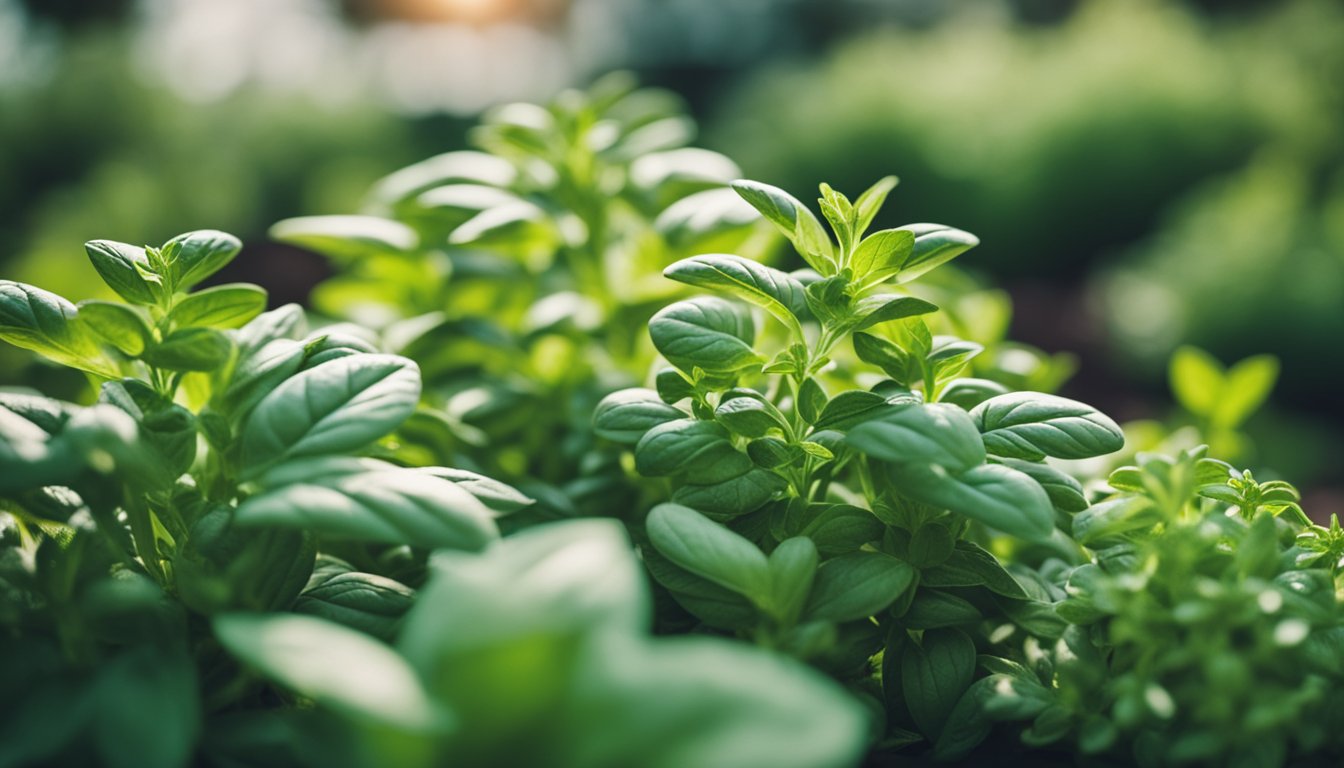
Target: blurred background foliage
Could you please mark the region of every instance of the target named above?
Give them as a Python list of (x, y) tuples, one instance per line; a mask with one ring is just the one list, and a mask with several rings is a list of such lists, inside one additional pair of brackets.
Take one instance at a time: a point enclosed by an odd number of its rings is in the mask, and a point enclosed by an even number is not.
[[(250, 245), (223, 279), (265, 284), (276, 301), (301, 300), (329, 268), (311, 253), (265, 241), (266, 227), (283, 217), (354, 210), (369, 184), (394, 168), (465, 144), (465, 131), (482, 108), (509, 100), (546, 100), (558, 90), (620, 67), (683, 95), (701, 126), (700, 144), (727, 153), (751, 176), (802, 194), (821, 180), (854, 194), (887, 172), (902, 176), (887, 226), (908, 220), (942, 221), (976, 233), (984, 243), (964, 265), (1003, 287), (1015, 304), (1010, 336), (1052, 352), (1075, 351), (1082, 365), (1064, 391), (1126, 419), (1182, 419), (1167, 390), (1167, 360), (1182, 343), (1202, 347), (1226, 364), (1265, 351), (1280, 357), (1283, 372), (1271, 405), (1245, 427), (1260, 449), (1255, 459), (1310, 487), (1325, 506), (1340, 507), (1344, 410), (1332, 358), (1344, 333), (1344, 5), (1328, 0), (1205, 2), (1023, 0), (415, 0), (0, 0), (0, 274), (82, 299), (98, 286), (81, 244), (96, 237), (152, 243), (197, 226), (237, 231)], [(0, 384), (32, 383), (48, 375), (7, 350), (0, 359)]]

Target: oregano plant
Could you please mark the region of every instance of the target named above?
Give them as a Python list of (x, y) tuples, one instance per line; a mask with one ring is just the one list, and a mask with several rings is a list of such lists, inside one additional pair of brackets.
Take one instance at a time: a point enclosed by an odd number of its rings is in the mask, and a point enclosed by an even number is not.
[(1053, 395), (1011, 391), (992, 381), (961, 376), (981, 345), (932, 332), (925, 318), (938, 308), (901, 288), (977, 244), (975, 237), (954, 228), (923, 223), (869, 233), (869, 225), (897, 181), (886, 177), (853, 201), (824, 184), (818, 201), (830, 231), (803, 203), (781, 190), (754, 181), (734, 181), (733, 188), (791, 241), (809, 268), (790, 274), (734, 254), (700, 254), (668, 266), (665, 276), (712, 293), (666, 306), (649, 321), (650, 338), (669, 366), (656, 372), (653, 388), (625, 390), (605, 398), (594, 416), (598, 435), (632, 448), (634, 470), (646, 478), (666, 478), (665, 503), (652, 508), (644, 525), (645, 561), (653, 576), (693, 620), (817, 662), (864, 692), (886, 711), (888, 745), (943, 739), (952, 710), (976, 679), (976, 653), (1012, 635), (991, 629), (993, 621), (1034, 634), (1058, 625), (1048, 593), (1027, 574), (1014, 575), (989, 549), (997, 532), (1032, 546), (1066, 548), (1059, 526), (1088, 505), (1080, 483), (1047, 460), (1091, 458), (1119, 450), (1125, 439), (1114, 421), (1085, 404)]

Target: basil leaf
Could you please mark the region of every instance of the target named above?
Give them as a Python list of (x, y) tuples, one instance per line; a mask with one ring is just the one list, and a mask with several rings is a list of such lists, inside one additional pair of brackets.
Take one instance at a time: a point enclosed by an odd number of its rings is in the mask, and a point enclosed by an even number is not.
[(57, 295), (32, 286), (7, 280), (0, 280), (0, 339), (21, 348), (33, 351), (55, 362), (107, 378), (116, 378), (120, 375), (116, 363), (107, 357), (99, 347), (86, 327), (79, 319), (74, 305)]
[(757, 510), (787, 488), (787, 482), (774, 472), (748, 465), (741, 473), (729, 479), (710, 484), (689, 483), (681, 486), (673, 493), (672, 500), (712, 516), (726, 518), (745, 514)]
[(1048, 456), (1067, 459), (1080, 459), (1104, 455), (1121, 449), (1124, 444), (1124, 434), (1115, 422), (1089, 405), (1057, 396), (1026, 392), (1016, 392), (991, 398), (978, 406), (970, 413), (983, 436), (986, 450), (996, 455), (1033, 461), (1038, 461)]
[(857, 302), (854, 312), (857, 321), (853, 330), (862, 330), (877, 324), (935, 312), (939, 307), (924, 300), (909, 296), (902, 296), (887, 294), (881, 294), (865, 297)]
[(861, 360), (879, 368), (888, 376), (903, 386), (911, 384), (919, 378), (918, 360), (904, 349), (890, 341), (865, 333), (854, 333), (851, 340), (856, 354)]
[(715, 422), (681, 419), (661, 424), (649, 430), (635, 448), (636, 471), (649, 478), (685, 473), (706, 484), (716, 483), (741, 474), (750, 463), (746, 455), (736, 449), (729, 440), (727, 431)]
[(885, 554), (874, 552), (851, 552), (826, 561), (818, 570), (804, 614), (806, 620), (851, 621), (875, 615), (894, 602), (914, 583), (915, 571), (909, 564)]
[(906, 225), (902, 229), (909, 231), (915, 236), (914, 246), (909, 257), (896, 277), (898, 283), (907, 283), (917, 278), (979, 244), (979, 239), (967, 232), (942, 225), (922, 223)]
[(646, 389), (634, 388), (619, 391), (606, 396), (597, 405), (594, 415), (594, 431), (599, 436), (622, 444), (635, 445), (650, 429), (664, 423), (686, 417), (685, 412), (664, 402), (655, 391)]
[(130, 357), (135, 357), (141, 354), (153, 339), (152, 331), (144, 318), (135, 310), (123, 304), (112, 302), (93, 300), (85, 300), (78, 305), (78, 315), (86, 328), (95, 335)]
[(940, 402), (952, 403), (969, 411), (978, 405), (989, 399), (998, 395), (1007, 394), (1010, 390), (1000, 383), (986, 379), (974, 378), (958, 378), (948, 384), (943, 390), (939, 397)]
[(233, 351), (233, 344), (229, 337), (218, 331), (205, 328), (185, 328), (169, 333), (162, 341), (149, 345), (140, 356), (145, 362), (154, 367), (177, 371), (192, 371), (209, 372), (218, 369), (228, 361)]
[(921, 584), (931, 587), (955, 587), (982, 586), (997, 594), (1007, 597), (1022, 600), (1027, 598), (1027, 594), (1022, 587), (992, 554), (972, 542), (962, 540), (957, 542), (954, 551), (941, 564), (921, 570)]
[(641, 554), (644, 563), (653, 579), (671, 592), (676, 602), (698, 619), (711, 627), (733, 630), (753, 627), (759, 620), (759, 610), (749, 599), (734, 591), (679, 567), (663, 556), (654, 548), (646, 548)]
[(365, 215), (328, 215), (290, 218), (272, 225), (269, 234), (273, 239), (315, 252), (340, 263), (347, 263), (380, 256), (394, 256), (410, 253), (419, 246), (419, 238), (414, 229), (395, 220)]
[(767, 557), (751, 542), (723, 526), (710, 520), (693, 509), (677, 504), (660, 504), (651, 510), (646, 521), (647, 533), (654, 547), (671, 562), (690, 572), (749, 598), (758, 605), (769, 605), (772, 597), (770, 567)]
[(1088, 504), (1081, 483), (1071, 476), (1047, 464), (1007, 458), (995, 458), (994, 461), (1026, 474), (1036, 481), (1046, 492), (1051, 502), (1056, 508), (1065, 512), (1079, 512), (1087, 508)]
[(920, 502), (959, 513), (1008, 534), (1032, 541), (1041, 541), (1049, 538), (1054, 529), (1054, 512), (1046, 493), (1038, 484), (1025, 474), (1001, 465), (985, 464), (955, 474), (933, 464), (904, 464), (891, 466), (892, 478), (901, 492)]
[(807, 305), (804, 287), (794, 278), (780, 271), (740, 256), (725, 254), (704, 254), (680, 261), (668, 267), (664, 272), (664, 277), (694, 286), (723, 292), (764, 308), (788, 327), (797, 339), (803, 338), (800, 319), (807, 316)]
[(901, 622), (907, 628), (917, 630), (925, 630), (968, 625), (980, 622), (985, 618), (980, 609), (962, 597), (946, 591), (920, 587), (907, 609), (901, 616)]
[(443, 547), (478, 550), (498, 536), (492, 512), (468, 492), (447, 480), (412, 469), (395, 468), (358, 472), (330, 472), (323, 469), (324, 459), (310, 459), (277, 469), (293, 470), (294, 482), (264, 491), (241, 502), (234, 516), (240, 526), (276, 526), (308, 531), (325, 536), (434, 548)]
[(867, 229), (889, 194), (898, 185), (898, 177), (889, 175), (880, 179), (864, 192), (855, 200), (853, 205), (855, 216), (855, 237), (860, 237)]
[(166, 249), (176, 246), (177, 250), (176, 258), (172, 265), (173, 271), (173, 284), (178, 291), (184, 291), (213, 274), (231, 261), (241, 249), (242, 243), (233, 235), (215, 230), (199, 230), (178, 235), (164, 245)]
[(267, 299), (267, 293), (258, 287), (247, 284), (230, 284), (208, 288), (189, 295), (177, 303), (167, 317), (170, 321), (182, 327), (239, 328), (264, 311)]
[(92, 264), (106, 284), (122, 298), (134, 304), (153, 305), (157, 303), (161, 288), (159, 276), (152, 274), (144, 248), (108, 240), (95, 240), (85, 243), (85, 249)]
[(934, 403), (893, 409), (876, 420), (870, 420), (851, 428), (845, 440), (854, 449), (878, 459), (899, 464), (918, 463), (935, 464), (951, 471), (966, 470), (982, 464), (985, 459), (984, 448), (971, 417), (964, 411), (952, 405)]
[(714, 297), (699, 297), (694, 299), (674, 303), (655, 314), (649, 322), (649, 332), (655, 346), (668, 361), (683, 371), (690, 372), (697, 367), (711, 373), (731, 373), (761, 364), (762, 360), (752, 348), (756, 330), (749, 314), (742, 306)]
[(855, 250), (850, 259), (849, 265), (861, 287), (866, 287), (878, 284), (899, 273), (910, 258), (915, 244), (915, 235), (910, 231), (899, 229), (889, 229), (874, 233), (865, 238)]
[(901, 685), (906, 704), (915, 723), (929, 740), (937, 740), (958, 701), (971, 685), (976, 665), (975, 645), (963, 631), (949, 628), (926, 630), (920, 643), (910, 642), (905, 644), (901, 657)]
[(417, 470), (421, 472), (448, 480), (467, 491), (498, 516), (512, 514), (533, 505), (536, 501), (516, 489), (504, 483), (468, 470), (443, 467), (424, 467)]
[(416, 730), (432, 728), (442, 717), (407, 661), (384, 644), (364, 634), (323, 619), (302, 615), (237, 613), (217, 616), (213, 621), (214, 635), (231, 654), (272, 680), (323, 706), (360, 720)]
[(334, 359), (289, 378), (259, 402), (246, 421), (241, 434), (242, 474), (246, 479), (281, 461), (308, 456), (356, 451), (395, 428), (414, 411), (419, 399), (420, 383), (417, 366), (407, 359), (393, 356), (360, 354)]
[(374, 574), (355, 572), (332, 574), (308, 585), (295, 601), (292, 610), (296, 613), (319, 617), (364, 632), (383, 641), (391, 641), (395, 636), (402, 618), (414, 602), (414, 591), (397, 581)]
[(783, 190), (763, 183), (747, 180), (733, 181), (731, 186), (739, 195), (779, 228), (792, 242), (809, 266), (824, 276), (833, 275), (836, 270), (834, 248), (822, 224), (806, 206)]
[(819, 558), (818, 549), (809, 538), (800, 536), (787, 539), (779, 544), (768, 558), (771, 586), (770, 610), (783, 624), (790, 625), (795, 622), (803, 609), (813, 585), (817, 570)]
[(783, 414), (763, 396), (751, 390), (734, 389), (725, 394), (714, 414), (715, 420), (722, 424), (735, 434), (753, 438), (763, 437), (772, 430), (788, 431), (789, 427)]

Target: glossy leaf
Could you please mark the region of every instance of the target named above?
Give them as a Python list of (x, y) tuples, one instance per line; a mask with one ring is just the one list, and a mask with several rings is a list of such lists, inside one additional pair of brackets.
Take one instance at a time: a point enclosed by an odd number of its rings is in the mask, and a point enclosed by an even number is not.
[(804, 614), (808, 620), (851, 621), (875, 615), (898, 599), (914, 583), (915, 571), (909, 564), (885, 554), (874, 552), (852, 552), (828, 560), (819, 568)]
[(0, 339), (16, 346), (34, 351), (55, 362), (108, 378), (116, 378), (119, 374), (116, 364), (102, 352), (87, 329), (79, 319), (74, 305), (57, 295), (29, 285), (0, 279)]
[(962, 409), (946, 404), (934, 403), (897, 408), (883, 414), (880, 419), (867, 421), (850, 429), (845, 441), (853, 448), (877, 459), (900, 464), (918, 463), (935, 464), (953, 472), (970, 469), (983, 463), (985, 459), (984, 447), (972, 419)]
[(1088, 405), (1061, 397), (1037, 393), (1020, 392), (997, 396), (978, 405), (971, 414), (983, 436), (986, 450), (1000, 456), (1036, 461), (1048, 456), (1067, 459), (1078, 459), (1104, 455), (1118, 450), (1124, 446), (1124, 434), (1113, 420)]
[(231, 261), (241, 250), (242, 244), (237, 238), (230, 234), (214, 230), (199, 230), (178, 235), (165, 244), (165, 248), (177, 246), (177, 254), (173, 266), (173, 283), (177, 291), (184, 291), (213, 274)]
[(181, 327), (239, 328), (265, 310), (267, 295), (265, 291), (256, 286), (245, 284), (228, 284), (209, 288), (193, 293), (178, 302), (169, 315), (169, 320)]
[(678, 504), (660, 504), (650, 511), (646, 524), (649, 539), (661, 554), (679, 567), (747, 597), (761, 605), (769, 605), (772, 597), (770, 567), (767, 557), (751, 542), (721, 525), (710, 520), (694, 510)]
[(936, 465), (926, 464), (893, 465), (892, 476), (901, 492), (925, 504), (954, 511), (1009, 534), (1029, 540), (1039, 541), (1049, 537), (1054, 528), (1054, 513), (1049, 498), (1039, 484), (1025, 474), (1001, 465), (990, 464), (980, 465), (959, 473), (952, 473)]
[(664, 277), (683, 283), (728, 294), (764, 308), (792, 330), (795, 338), (802, 339), (802, 330), (798, 320), (808, 314), (804, 287), (795, 279), (789, 275), (751, 260), (728, 254), (705, 254), (682, 260), (664, 270)]
[(809, 266), (824, 276), (835, 273), (834, 248), (822, 224), (806, 206), (783, 190), (756, 181), (739, 180), (732, 183), (732, 187), (739, 195), (779, 228), (794, 244)]
[(755, 335), (754, 323), (745, 308), (723, 299), (712, 297), (700, 297), (695, 299), (675, 303), (655, 314), (649, 323), (649, 332), (655, 346), (668, 361), (687, 372), (697, 367), (712, 373), (730, 373), (761, 364), (761, 359), (752, 348)]
[(156, 305), (161, 288), (157, 276), (151, 273), (144, 248), (109, 240), (96, 240), (85, 243), (85, 249), (95, 269), (106, 284), (114, 290), (120, 297), (133, 304), (146, 305)]
[(140, 355), (153, 340), (153, 333), (147, 322), (137, 311), (123, 304), (112, 302), (93, 300), (87, 300), (78, 304), (78, 314), (84, 326), (96, 336), (128, 356), (133, 357)]

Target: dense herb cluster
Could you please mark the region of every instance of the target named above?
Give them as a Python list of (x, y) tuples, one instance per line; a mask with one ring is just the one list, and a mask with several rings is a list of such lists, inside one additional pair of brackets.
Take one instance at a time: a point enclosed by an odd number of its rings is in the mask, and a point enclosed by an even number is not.
[[(691, 127), (667, 96), (611, 80), (543, 106), (501, 107), (475, 133), (480, 151), (448, 153), (386, 177), (364, 214), (281, 221), (276, 237), (328, 254), (340, 269), (314, 293), (315, 329), (296, 305), (270, 310), (256, 285), (197, 287), (239, 253), (239, 241), (221, 232), (187, 232), (156, 248), (95, 240), (88, 257), (120, 301), (71, 302), (32, 286), (0, 280), (0, 338), (88, 375), (97, 402), (74, 406), (29, 391), (0, 394), (0, 764), (265, 765), (843, 766), (872, 761), (1042, 756), (1149, 765), (1328, 763), (1344, 751), (1336, 725), (1344, 643), (1337, 594), (1344, 530), (1311, 522), (1291, 485), (1206, 457), (1205, 441), (1225, 455), (1249, 455), (1240, 427), (1278, 375), (1272, 358), (1253, 358), (1227, 370), (1191, 349), (1173, 361), (1173, 389), (1196, 423), (1185, 430), (1119, 425), (1092, 407), (1051, 393), (1070, 373), (1071, 361), (1007, 342), (1005, 302), (943, 266), (978, 243), (971, 234), (937, 224), (876, 227), (896, 179), (887, 177), (853, 200), (822, 184), (818, 216), (788, 192), (738, 176), (727, 158), (687, 146)], [(778, 240), (788, 240), (807, 267), (789, 272), (764, 263)]]

